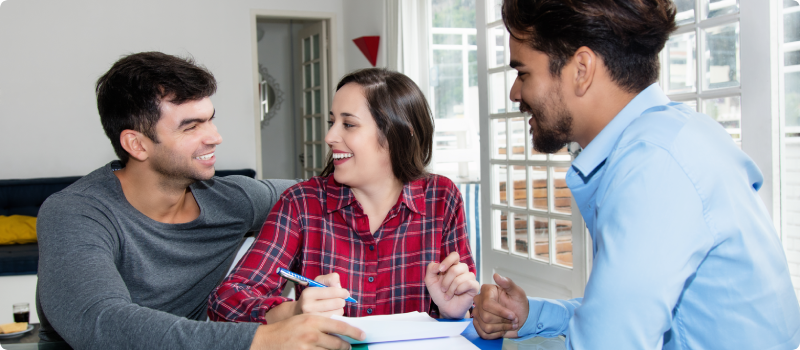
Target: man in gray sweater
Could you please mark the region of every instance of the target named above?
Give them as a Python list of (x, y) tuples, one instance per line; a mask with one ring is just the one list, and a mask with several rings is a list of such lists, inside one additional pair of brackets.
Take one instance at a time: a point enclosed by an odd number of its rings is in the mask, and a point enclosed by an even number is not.
[(76, 349), (239, 349), (308, 348), (348, 349), (349, 345), (329, 332), (363, 340), (363, 332), (344, 323), (319, 316), (303, 315), (273, 324), (204, 322), (207, 296), (225, 275), (246, 232), (260, 229), (269, 211), (282, 192), (295, 182), (287, 180), (258, 181), (242, 176), (214, 177), (215, 147), (223, 141), (213, 123), (215, 111), (209, 97), (216, 91), (216, 83), (211, 73), (189, 60), (155, 52), (131, 54), (121, 59), (97, 82), (96, 91), (101, 121), (119, 159), (96, 170), (47, 200), (41, 208), (37, 223), (40, 251), (37, 299), (39, 317), (42, 323), (41, 338), (46, 341), (64, 340)]

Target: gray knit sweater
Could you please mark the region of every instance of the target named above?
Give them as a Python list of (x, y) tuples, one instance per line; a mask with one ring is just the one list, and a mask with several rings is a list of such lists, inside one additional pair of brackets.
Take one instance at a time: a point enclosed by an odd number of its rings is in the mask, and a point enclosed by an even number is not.
[(42, 327), (40, 335), (43, 340), (64, 340), (77, 349), (248, 349), (258, 324), (205, 322), (207, 297), (227, 271), (246, 232), (260, 229), (269, 211), (284, 190), (296, 182), (291, 180), (255, 180), (241, 176), (218, 177), (193, 184), (190, 188), (201, 210), (200, 216), (190, 223), (166, 224), (152, 220), (131, 206), (124, 197), (120, 183), (112, 170), (112, 162), (82, 178), (64, 190), (51, 196), (41, 207), (37, 223), (40, 254), (37, 293), (38, 312)]

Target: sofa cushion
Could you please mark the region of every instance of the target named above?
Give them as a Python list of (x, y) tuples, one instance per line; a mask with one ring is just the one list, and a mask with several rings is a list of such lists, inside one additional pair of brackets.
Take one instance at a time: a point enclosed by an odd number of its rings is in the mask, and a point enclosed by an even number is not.
[(36, 225), (36, 217), (19, 215), (4, 216), (0, 215), (0, 245), (33, 243), (37, 242)]

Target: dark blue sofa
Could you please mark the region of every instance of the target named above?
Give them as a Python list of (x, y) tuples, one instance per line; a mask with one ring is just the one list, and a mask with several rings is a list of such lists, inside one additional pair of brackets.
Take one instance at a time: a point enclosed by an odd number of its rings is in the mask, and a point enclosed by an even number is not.
[[(78, 180), (80, 176), (70, 177), (0, 180), (0, 216), (17, 215), (38, 216), (39, 208), (50, 195), (62, 190)], [(38, 243), (27, 244), (0, 245), (0, 276), (37, 274), (38, 266)], [(216, 170), (216, 176), (241, 175), (255, 178), (256, 172), (251, 169), (240, 169), (238, 170)]]

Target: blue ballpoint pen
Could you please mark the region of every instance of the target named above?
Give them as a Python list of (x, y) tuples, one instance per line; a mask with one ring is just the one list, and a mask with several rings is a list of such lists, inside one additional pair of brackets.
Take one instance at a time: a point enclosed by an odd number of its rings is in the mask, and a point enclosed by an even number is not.
[[(278, 268), (277, 273), (282, 277), (304, 286), (319, 287), (329, 287), (301, 275), (295, 273), (289, 270), (282, 268)], [(351, 297), (349, 297), (344, 300), (353, 303), (357, 303), (357, 301)]]

